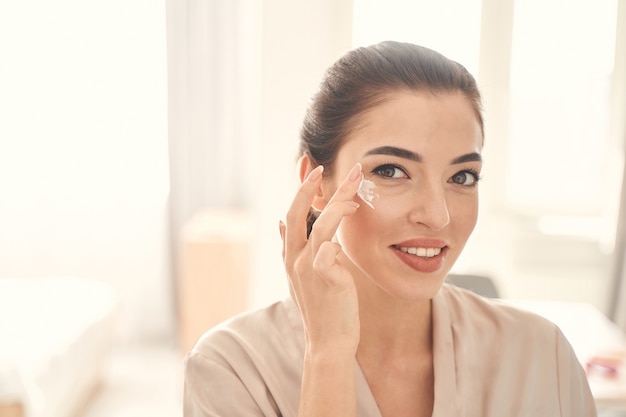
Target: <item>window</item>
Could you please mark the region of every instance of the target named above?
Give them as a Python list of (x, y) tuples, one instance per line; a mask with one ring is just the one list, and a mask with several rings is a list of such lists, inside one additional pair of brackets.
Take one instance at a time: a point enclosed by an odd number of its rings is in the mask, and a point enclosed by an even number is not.
[(390, 39), (404, 40), (428, 46), (465, 65), (477, 78), (485, 100), (486, 141), (484, 180), (481, 185), (481, 218), (477, 229), (455, 268), (465, 272), (486, 273), (499, 279), (504, 296), (564, 299), (590, 302), (604, 310), (610, 277), (610, 268), (624, 152), (623, 138), (612, 132), (612, 117), (623, 117), (613, 84), (620, 70), (614, 72), (617, 34), (617, 0), (517, 0), (447, 0), (439, 2), (402, 0), (354, 0), (354, 46)]
[[(559, 0), (526, 0), (515, 2), (510, 82), (510, 116), (506, 198), (509, 203), (519, 208), (527, 208), (541, 215), (602, 216), (614, 183), (612, 179), (620, 178), (615, 165), (609, 162), (614, 154), (609, 137), (611, 85), (615, 48), (617, 4), (615, 0), (606, 1), (582, 0), (567, 2)], [(553, 230), (557, 223), (551, 222)]]

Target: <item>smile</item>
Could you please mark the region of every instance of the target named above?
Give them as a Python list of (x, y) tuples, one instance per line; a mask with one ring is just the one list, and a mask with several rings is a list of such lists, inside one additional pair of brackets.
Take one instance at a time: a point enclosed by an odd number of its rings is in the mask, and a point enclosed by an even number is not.
[(400, 247), (396, 246), (397, 249), (405, 253), (425, 258), (431, 258), (436, 256), (441, 253), (441, 248), (425, 247)]

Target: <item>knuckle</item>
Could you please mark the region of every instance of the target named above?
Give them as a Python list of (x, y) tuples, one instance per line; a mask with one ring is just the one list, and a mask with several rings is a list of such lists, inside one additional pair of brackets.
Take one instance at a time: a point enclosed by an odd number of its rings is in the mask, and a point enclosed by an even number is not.
[(307, 270), (310, 269), (309, 264), (309, 262), (305, 262), (305, 261), (301, 256), (294, 261), (293, 266), (293, 270), (296, 275), (296, 276), (300, 276), (306, 273)]
[(312, 264), (312, 268), (317, 272), (322, 272), (325, 268), (325, 266), (323, 260), (322, 261), (319, 251), (318, 254), (313, 260)]
[(336, 245), (329, 241), (321, 243), (318, 253), (313, 262), (313, 266), (316, 271), (320, 272), (328, 270), (334, 264), (337, 253)]

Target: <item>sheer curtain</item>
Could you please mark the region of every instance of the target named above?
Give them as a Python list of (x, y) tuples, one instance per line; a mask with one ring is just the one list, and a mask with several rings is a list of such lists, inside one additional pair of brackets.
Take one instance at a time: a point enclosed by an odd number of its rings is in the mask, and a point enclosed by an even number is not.
[(622, 329), (626, 331), (626, 241), (626, 170), (625, 168), (622, 186), (622, 195), (620, 207), (620, 215), (616, 232), (616, 242), (615, 251), (616, 255), (614, 263), (613, 284), (613, 290), (610, 295), (610, 316)]
[(253, 81), (258, 75), (258, 64), (255, 60), (258, 35), (258, 11), (253, 1), (239, 0), (167, 0), (169, 114), (169, 150), (170, 168), (171, 230), (176, 231), (199, 210), (210, 208), (246, 208), (251, 206), (254, 187), (253, 180), (258, 160), (258, 134), (255, 130), (255, 110), (249, 108), (259, 96), (259, 85)]
[(613, 272), (613, 288), (609, 295), (610, 299), (610, 316), (622, 329), (626, 330), (626, 162), (626, 119), (624, 115), (626, 111), (626, 2), (619, 1), (618, 6), (615, 66), (613, 79), (612, 124), (611, 134), (614, 141), (622, 144), (624, 151), (622, 157), (623, 176), (622, 180), (621, 195), (619, 206), (615, 245), (615, 254)]
[(351, 46), (352, 0), (293, 1), (289, 0), (167, 0), (170, 176), (170, 224), (174, 274), (177, 267), (176, 248), (181, 228), (198, 210), (230, 208), (249, 210), (255, 222), (250, 290), (251, 306), (265, 304), (288, 292), (282, 263), (278, 222), (285, 215), (295, 190), (295, 160), (299, 130), (305, 107), (325, 68)]

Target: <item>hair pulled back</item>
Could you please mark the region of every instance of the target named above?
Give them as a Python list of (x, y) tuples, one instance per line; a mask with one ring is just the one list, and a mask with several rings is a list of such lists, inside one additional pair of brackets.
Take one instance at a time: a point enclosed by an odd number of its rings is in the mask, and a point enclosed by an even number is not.
[(483, 128), (481, 97), (474, 77), (461, 65), (430, 49), (417, 45), (392, 41), (386, 41), (371, 46), (358, 48), (347, 53), (328, 69), (306, 112), (301, 132), (299, 153), (309, 155), (314, 165), (325, 165), (325, 174), (330, 174), (337, 154), (344, 140), (356, 127), (358, 116), (382, 102), (387, 94), (394, 91), (427, 92), (432, 94), (460, 92), (465, 95), (473, 107), (482, 132)]

